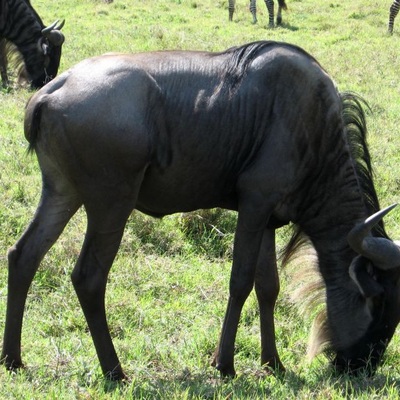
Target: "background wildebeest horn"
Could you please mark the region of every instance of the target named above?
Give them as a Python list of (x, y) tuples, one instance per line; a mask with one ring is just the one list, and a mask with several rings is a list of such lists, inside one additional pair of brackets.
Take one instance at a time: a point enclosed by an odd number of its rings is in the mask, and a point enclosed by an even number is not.
[(59, 20), (57, 20), (50, 25), (42, 30), (42, 33), (45, 34), (53, 30), (61, 30), (61, 29), (64, 25), (65, 24), (65, 20), (63, 20), (57, 27)]
[(58, 20), (54, 22), (54, 23), (47, 27), (42, 30), (42, 35), (48, 39), (53, 45), (57, 46), (61, 46), (65, 39), (64, 35), (60, 32), (61, 28), (64, 26), (65, 20), (64, 20), (58, 25), (59, 20)]
[(398, 204), (394, 204), (384, 209), (379, 211), (368, 218), (362, 223), (356, 225), (349, 233), (347, 238), (348, 242), (352, 249), (372, 262), (378, 268), (386, 270), (400, 267), (400, 247), (387, 238), (374, 237), (370, 235), (371, 229), (389, 212)]

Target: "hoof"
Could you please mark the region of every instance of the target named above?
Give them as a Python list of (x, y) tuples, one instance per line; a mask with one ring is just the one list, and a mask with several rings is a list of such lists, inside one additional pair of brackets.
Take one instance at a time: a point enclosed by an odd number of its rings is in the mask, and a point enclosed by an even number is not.
[(227, 366), (222, 364), (218, 362), (218, 357), (216, 356), (214, 356), (211, 362), (211, 366), (215, 368), (219, 371), (222, 378), (233, 378), (237, 375), (236, 374), (235, 370), (232, 364), (232, 366)]
[(16, 372), (19, 370), (24, 368), (25, 367), (21, 360), (16, 361), (14, 360), (10, 361), (10, 358), (6, 356), (0, 360), (0, 363), (5, 366), (6, 370), (10, 372)]
[(224, 366), (220, 364), (216, 364), (215, 367), (220, 373), (221, 377), (221, 378), (225, 378), (232, 379), (236, 377), (236, 373), (234, 367), (232, 366)]

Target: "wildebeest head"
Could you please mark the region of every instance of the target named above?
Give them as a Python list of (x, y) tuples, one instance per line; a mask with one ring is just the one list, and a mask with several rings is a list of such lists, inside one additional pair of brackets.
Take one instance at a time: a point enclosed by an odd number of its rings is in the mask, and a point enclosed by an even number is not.
[(39, 88), (52, 79), (57, 75), (58, 70), (61, 57), (62, 45), (65, 39), (65, 38), (61, 31), (65, 21), (64, 20), (60, 23), (57, 21), (42, 30), (42, 36), (38, 42), (39, 53), (41, 54), (42, 60), (42, 67), (39, 73), (34, 73), (28, 70), (28, 74), (30, 75), (32, 87)]
[[(338, 370), (353, 373), (362, 370), (372, 374), (379, 363), (388, 344), (391, 339), (400, 320), (400, 249), (397, 244), (386, 238), (372, 236), (371, 231), (384, 215), (396, 205), (392, 205), (372, 216), (352, 229), (348, 236), (348, 241), (352, 249), (359, 254), (353, 258), (349, 269), (350, 281), (355, 284), (352, 289), (340, 287), (335, 285), (327, 286), (327, 302), (329, 327), (332, 344), (336, 351), (336, 356), (333, 362)], [(347, 291), (347, 295), (343, 296), (343, 290)]]

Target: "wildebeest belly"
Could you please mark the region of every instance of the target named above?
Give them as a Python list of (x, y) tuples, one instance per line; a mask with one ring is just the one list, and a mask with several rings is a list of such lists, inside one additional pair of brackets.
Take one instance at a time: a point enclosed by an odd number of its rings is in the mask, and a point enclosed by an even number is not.
[(156, 168), (149, 168), (146, 173), (140, 189), (137, 205), (137, 209), (151, 215), (159, 216), (171, 214), (177, 212), (185, 212), (203, 208), (208, 208), (221, 207), (231, 209), (237, 209), (236, 191), (235, 187), (236, 181), (234, 177), (218, 171), (209, 166), (205, 166), (197, 165), (196, 168), (185, 168), (182, 166), (173, 166), (164, 171), (160, 171)]

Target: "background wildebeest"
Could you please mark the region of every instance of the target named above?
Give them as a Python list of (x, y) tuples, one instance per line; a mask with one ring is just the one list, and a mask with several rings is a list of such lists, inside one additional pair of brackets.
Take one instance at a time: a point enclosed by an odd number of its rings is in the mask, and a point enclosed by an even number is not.
[[(269, 17), (269, 26), (274, 28), (274, 0), (264, 0), (268, 11)], [(282, 9), (285, 10), (287, 9), (287, 4), (286, 6), (285, 0), (278, 0), (277, 26), (282, 23)], [(250, 0), (250, 4), (249, 8), (253, 18), (253, 24), (257, 23), (257, 13), (256, 0)], [(232, 21), (235, 10), (235, 6), (236, 0), (229, 0), (228, 8), (229, 14), (229, 20)]]
[(104, 298), (108, 273), (118, 250), (127, 219), (134, 208), (157, 217), (180, 211), (219, 207), (238, 211), (228, 306), (215, 361), (222, 375), (234, 375), (234, 343), (243, 304), (254, 286), (260, 307), (262, 352), (260, 361), (267, 367), (284, 370), (276, 348), (274, 329), (274, 307), (279, 288), (275, 249), (275, 229), (292, 221), (298, 229), (286, 252), (293, 252), (303, 233), (308, 237), (316, 250), (320, 270), (326, 286), (327, 318), (326, 324), (337, 368), (352, 371), (367, 367), (374, 372), (399, 321), (400, 307), (399, 282), (400, 250), (386, 235), (380, 218), (391, 209), (380, 210), (372, 179), (370, 159), (365, 139), (365, 119), (360, 101), (352, 95), (340, 95), (329, 77), (316, 60), (298, 47), (276, 42), (256, 42), (219, 53), (180, 51), (142, 53), (133, 55), (107, 55), (86, 60), (64, 73), (33, 96), (26, 109), (25, 132), (31, 150), (36, 152), (42, 172), (43, 183), (41, 200), (33, 220), (21, 238), (9, 252), (8, 304), (2, 358), (8, 370), (21, 367), (21, 328), (27, 292), (40, 262), (75, 212), (83, 205), (88, 219), (85, 241), (71, 278), (87, 321), (104, 374), (113, 380), (125, 378), (107, 326)]
[[(41, 19), (28, 0), (0, 0), (0, 69), (3, 87), (8, 85), (7, 65), (7, 61), (9, 54), (17, 52), (22, 55), (24, 69), (33, 88), (39, 88), (57, 75), (61, 54), (64, 37), (60, 30), (64, 23), (59, 24), (56, 22), (46, 28)], [(5, 45), (5, 39), (13, 43), (16, 47)]]

